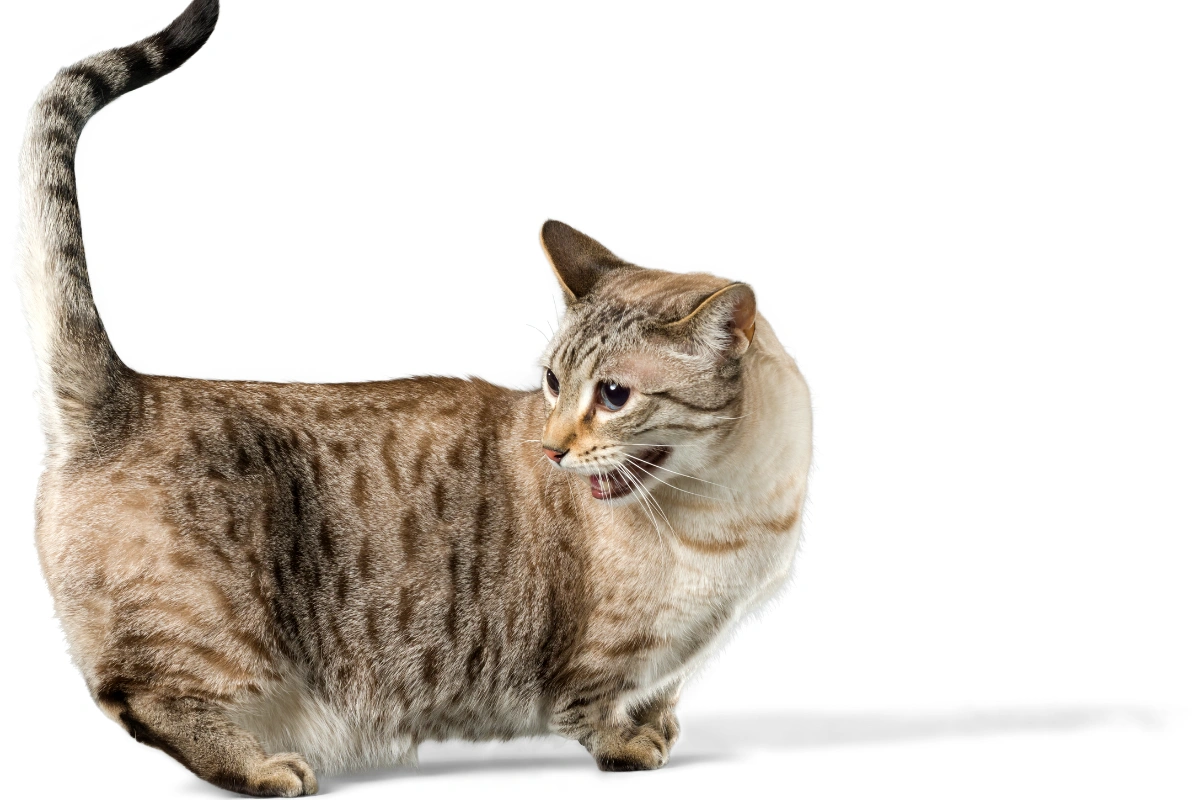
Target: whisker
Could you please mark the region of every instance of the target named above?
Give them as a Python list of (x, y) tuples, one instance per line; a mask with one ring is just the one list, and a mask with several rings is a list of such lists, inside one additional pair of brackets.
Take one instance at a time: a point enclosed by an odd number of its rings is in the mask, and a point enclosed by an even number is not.
[(665, 510), (654, 496), (650, 489), (645, 485), (644, 481), (638, 478), (637, 482), (642, 488), (647, 498), (658, 510), (669, 530), (674, 534), (675, 532), (672, 525), (670, 524), (668, 516)]
[(717, 498), (683, 489), (663, 480), (648, 470), (636, 464), (630, 465), (635, 467), (669, 488), (691, 495), (716, 502), (726, 502), (721, 498)]
[(526, 323), (527, 327), (532, 328), (545, 338), (548, 345), (550, 342), (550, 338), (539, 328), (531, 324)]
[[(615, 514), (613, 510), (613, 505), (611, 501), (605, 503), (608, 506), (610, 514), (610, 524), (615, 529)], [(604, 485), (604, 481), (601, 481), (600, 485), (603, 487)]]
[(651, 462), (632, 455), (627, 455), (627, 458), (644, 463), (666, 472), (722, 488), (732, 493), (734, 490), (729, 487), (682, 473), (671, 470), (661, 466), (656, 465)]
[(625, 465), (618, 465), (618, 470), (630, 480), (630, 485), (633, 490), (635, 498), (644, 512), (653, 524), (661, 546), (665, 546), (659, 526), (653, 512), (650, 508), (648, 503), (643, 500), (642, 494), (647, 490)]
[[(586, 517), (580, 510), (570, 478), (574, 477), (562, 472), (563, 476), (568, 478), (567, 482), (566, 490), (576, 511), (577, 516), (582, 519)], [(553, 481), (559, 479), (560, 473), (546, 460), (542, 459), (538, 461), (547, 472), (548, 477)]]
[(585, 517), (584, 513), (580, 509), (574, 488), (574, 486), (568, 486), (568, 496), (570, 497), (572, 504), (575, 509), (576, 513), (579, 518), (584, 519)]
[(657, 522), (647, 508), (640, 495), (635, 484), (630, 477), (628, 471), (619, 465), (617, 470), (630, 481), (630, 487), (633, 491), (635, 499), (643, 511), (654, 525), (657, 533)]
[[(651, 496), (648, 489), (643, 486), (635, 487), (635, 493), (640, 493), (645, 497), (648, 508), (652, 501), (655, 508), (660, 508), (659, 513), (667, 527), (673, 531), (665, 515), (661, 511), (661, 509)], [(661, 531), (656, 523), (656, 533), (661, 547), (666, 547), (666, 543), (663, 538)], [(653, 520), (653, 511), (651, 511), (651, 517)]]
[(648, 501), (653, 504), (658, 511), (670, 531), (674, 534), (674, 530), (665, 511), (660, 504), (651, 491), (640, 478), (630, 473), (635, 479), (637, 484), (642, 488)]
[(678, 444), (654, 443), (646, 443), (642, 442), (636, 443), (631, 443), (617, 442), (612, 444), (613, 446), (634, 447), (668, 447), (672, 448), (679, 447), (693, 447), (702, 446), (702, 443)]

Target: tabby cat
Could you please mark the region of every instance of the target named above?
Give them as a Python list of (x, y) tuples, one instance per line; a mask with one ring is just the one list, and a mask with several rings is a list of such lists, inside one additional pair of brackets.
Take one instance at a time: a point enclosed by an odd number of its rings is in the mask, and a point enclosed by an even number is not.
[(810, 456), (811, 416), (806, 382), (757, 309), (750, 287), (706, 274), (676, 274), (634, 266), (565, 224), (547, 221), (540, 235), (567, 302), (563, 322), (544, 354), (542, 388), (523, 392), (472, 380), (431, 377), (367, 383), (316, 385), (194, 380), (138, 374), (118, 359), (97, 313), (86, 272), (74, 171), (76, 144), (87, 119), (115, 98), (172, 71), (199, 50), (218, 21), (218, 0), (196, 0), (163, 32), (62, 69), (35, 105), (23, 153), (25, 295), (41, 372), (41, 400), (49, 453), (37, 501), (37, 550), (73, 655), (97, 705), (140, 742), (162, 749), (206, 781), (250, 795), (293, 796), (317, 792), (315, 772), (412, 761), (421, 740), (455, 738), (486, 740), (555, 733), (581, 742), (603, 770), (650, 770), (664, 765), (679, 730), (674, 710), (682, 683), (722, 642), (737, 621), (781, 588), (797, 550)]

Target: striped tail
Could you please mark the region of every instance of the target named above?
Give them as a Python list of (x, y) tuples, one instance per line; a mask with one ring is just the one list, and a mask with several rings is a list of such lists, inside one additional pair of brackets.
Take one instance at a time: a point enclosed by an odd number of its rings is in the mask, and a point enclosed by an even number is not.
[(96, 54), (60, 71), (39, 97), (30, 117), (21, 156), (23, 294), (39, 367), (43, 424), (52, 450), (101, 442), (104, 432), (129, 419), (138, 404), (135, 374), (123, 364), (113, 349), (95, 306), (86, 266), (76, 186), (75, 157), (79, 137), (88, 119), (111, 101), (176, 69), (201, 48), (215, 28), (219, 9), (219, 0), (194, 0), (175, 21), (162, 31), (132, 45)]

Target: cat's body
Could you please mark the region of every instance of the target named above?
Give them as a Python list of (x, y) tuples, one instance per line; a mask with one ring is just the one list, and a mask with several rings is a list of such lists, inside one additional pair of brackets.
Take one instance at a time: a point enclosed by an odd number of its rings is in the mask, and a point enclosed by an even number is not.
[(492, 739), (554, 732), (580, 740), (606, 769), (651, 769), (664, 763), (678, 730), (673, 711), (680, 685), (742, 617), (780, 588), (797, 549), (810, 455), (810, 411), (805, 381), (754, 306), (749, 288), (706, 275), (676, 275), (633, 267), (566, 226), (548, 222), (542, 237), (569, 302), (565, 322), (546, 353), (547, 385), (532, 393), (443, 377), (332, 385), (237, 383), (142, 376), (123, 366), (107, 341), (87, 284), (74, 190), (73, 147), (86, 119), (112, 97), (176, 67), (202, 45), (216, 20), (216, 1), (197, 0), (171, 28), (139, 45), (94, 57), (62, 72), (35, 108), (25, 152), (27, 298), (43, 375), (44, 416), (51, 451), (39, 492), (37, 541), (41, 560), (74, 656), (98, 704), (140, 740), (164, 749), (208, 781), (257, 795), (315, 792), (313, 771), (412, 761), (421, 739)]

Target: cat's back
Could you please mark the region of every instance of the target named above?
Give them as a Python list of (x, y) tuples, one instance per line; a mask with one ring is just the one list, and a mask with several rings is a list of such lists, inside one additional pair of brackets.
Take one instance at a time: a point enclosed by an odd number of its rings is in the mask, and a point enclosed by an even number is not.
[(97, 420), (92, 435), (78, 447), (50, 454), (42, 491), (43, 506), (57, 506), (64, 484), (70, 484), (79, 504), (97, 509), (131, 481), (146, 500), (180, 500), (193, 517), (203, 496), (221, 495), (231, 497), (277, 489), (310, 501), (347, 499), (365, 511), (390, 493), (438, 495), (451, 472), (461, 480), (481, 472), (508, 447), (516, 429), (533, 424), (534, 393), (508, 390), (478, 379), (431, 377), (364, 383), (316, 384), (213, 381), (136, 375), (134, 401), (119, 418)]

